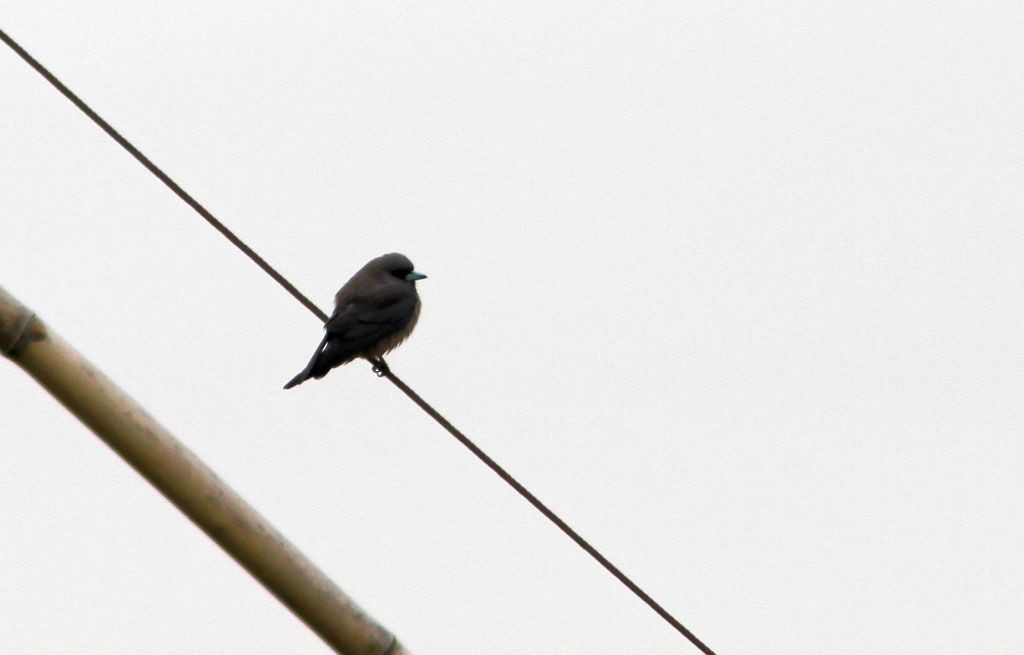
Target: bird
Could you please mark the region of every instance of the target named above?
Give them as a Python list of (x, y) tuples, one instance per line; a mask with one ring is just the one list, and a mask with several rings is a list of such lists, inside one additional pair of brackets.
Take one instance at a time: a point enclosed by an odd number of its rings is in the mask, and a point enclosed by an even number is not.
[(311, 378), (322, 378), (332, 369), (361, 357), (370, 361), (378, 375), (386, 374), (388, 369), (383, 357), (407, 339), (418, 321), (421, 305), (415, 282), (428, 277), (416, 270), (408, 257), (399, 253), (390, 253), (370, 260), (343, 285), (335, 296), (335, 310), (324, 326), (325, 334), (305, 369), (284, 385), (284, 389), (290, 389)]

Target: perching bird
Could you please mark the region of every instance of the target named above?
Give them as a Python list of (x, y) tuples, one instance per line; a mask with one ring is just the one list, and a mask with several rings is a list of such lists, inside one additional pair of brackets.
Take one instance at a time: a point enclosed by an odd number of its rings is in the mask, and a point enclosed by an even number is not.
[(335, 295), (335, 311), (325, 324), (325, 334), (306, 368), (283, 387), (288, 390), (310, 378), (323, 378), (331, 369), (361, 357), (370, 360), (378, 371), (387, 369), (382, 356), (398, 346), (409, 336), (416, 324), (421, 309), (415, 283), (427, 276), (414, 270), (412, 262), (403, 254), (391, 253), (372, 259), (347, 281)]

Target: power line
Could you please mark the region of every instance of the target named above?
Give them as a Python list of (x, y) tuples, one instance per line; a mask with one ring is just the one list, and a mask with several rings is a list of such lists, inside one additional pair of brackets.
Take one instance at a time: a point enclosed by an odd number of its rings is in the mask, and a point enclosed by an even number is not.
[(382, 372), (402, 391), (422, 409), (552, 522), (667, 622), (706, 654), (715, 655), (711, 650), (658, 603), (608, 560), (595, 548), (567, 524), (503, 468), (402, 381), (393, 375), (388, 368)]
[[(374, 369), (380, 376), (386, 377), (431, 417), (530, 503), (660, 616), (706, 655), (715, 655), (712, 650), (636, 584), (504, 469), (384, 365), (375, 364)], [(173, 180), (9, 36), (0, 28), (0, 39), (10, 47), (26, 62), (187, 204), (253, 261), (323, 322), (329, 319), (327, 315)]]
[(328, 316), (238, 237), (124, 137), (0, 28), (0, 39), (15, 51), (18, 55), (146, 168), (211, 225), (252, 260), (322, 321), (326, 322)]

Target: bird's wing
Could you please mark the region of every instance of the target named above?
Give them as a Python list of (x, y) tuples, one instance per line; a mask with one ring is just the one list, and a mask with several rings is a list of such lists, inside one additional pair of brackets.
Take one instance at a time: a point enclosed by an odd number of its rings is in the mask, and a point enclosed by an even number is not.
[(416, 298), (413, 294), (403, 293), (379, 294), (372, 299), (359, 299), (343, 307), (339, 306), (325, 325), (325, 329), (332, 337), (354, 345), (364, 343), (368, 346), (399, 328), (411, 317), (415, 309)]

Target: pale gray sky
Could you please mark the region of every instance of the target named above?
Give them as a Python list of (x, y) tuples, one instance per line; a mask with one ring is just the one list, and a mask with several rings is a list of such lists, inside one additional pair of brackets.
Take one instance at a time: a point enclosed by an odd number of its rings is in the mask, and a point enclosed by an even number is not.
[[(394, 369), (719, 653), (1020, 653), (1024, 648), (1023, 604), (1024, 260), (1024, 7), (1019, 3), (286, 3), (109, 2), (6, 3), (0, 25), (321, 306), (362, 262), (385, 251), (403, 251), (431, 278), (419, 284), (424, 307), (417, 334), (390, 359)], [(387, 383), (357, 364), (286, 393), (280, 386), (303, 367), (320, 334), (317, 321), (4, 47), (0, 57), (0, 282), (130, 392), (415, 653), (671, 653), (696, 651)], [(13, 364), (0, 362), (0, 632), (4, 653), (326, 653), (316, 637)]]

